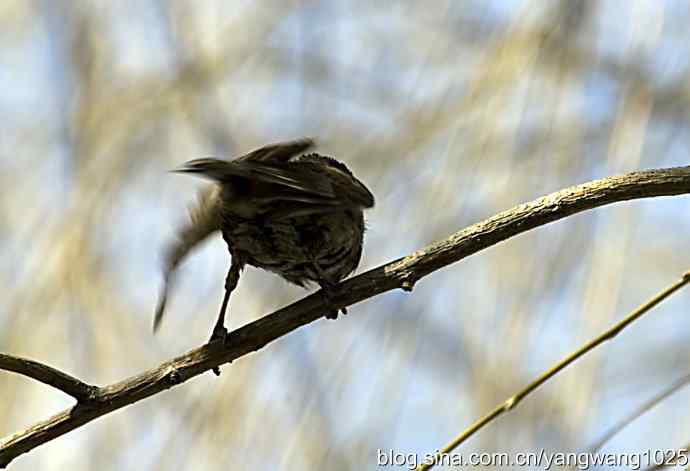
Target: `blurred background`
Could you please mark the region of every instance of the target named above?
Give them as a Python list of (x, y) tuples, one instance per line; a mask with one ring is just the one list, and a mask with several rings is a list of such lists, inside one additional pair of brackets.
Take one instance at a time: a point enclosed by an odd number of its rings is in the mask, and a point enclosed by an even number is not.
[[(3, 1), (0, 5), (0, 269), (0, 351), (39, 360), (97, 385), (117, 382), (205, 343), (217, 313), (229, 260), (224, 242), (217, 236), (185, 262), (161, 332), (153, 337), (150, 326), (161, 280), (161, 254), (205, 181), (166, 172), (188, 159), (205, 156), (231, 157), (271, 142), (306, 136), (318, 137), (321, 152), (341, 158), (375, 193), (378, 206), (370, 211), (361, 272), (407, 254), (497, 212), (567, 186), (622, 172), (690, 164), (690, 3), (683, 1), (493, 1), (375, 2), (359, 1)], [(676, 197), (626, 203), (587, 212), (516, 237), (423, 279), (413, 293), (391, 292), (351, 307), (347, 318), (313, 323), (226, 367), (218, 379), (211, 373), (86, 425), (15, 460), (11, 470), (118, 469), (375, 469), (378, 450), (420, 454), (435, 450), (562, 357), (615, 322), (689, 269), (690, 198)], [(642, 403), (688, 373), (690, 292), (685, 290), (553, 380), (460, 448), (462, 452), (583, 451)], [(614, 453), (678, 447), (690, 442), (689, 391), (681, 390), (617, 435), (602, 450)], [(69, 397), (23, 377), (0, 371), (0, 436), (7, 436), (73, 404)], [(248, 267), (231, 302), (228, 326), (238, 327), (308, 294), (271, 274)]]

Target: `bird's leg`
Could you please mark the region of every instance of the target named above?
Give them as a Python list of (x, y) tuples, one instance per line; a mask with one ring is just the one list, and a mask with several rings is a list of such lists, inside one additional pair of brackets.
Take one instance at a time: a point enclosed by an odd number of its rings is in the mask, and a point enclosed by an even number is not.
[[(318, 283), (322, 290), (326, 303), (331, 307), (331, 311), (326, 314), (324, 318), (335, 320), (338, 316), (338, 310), (333, 308), (332, 304), (333, 294), (333, 289), (335, 285), (321, 267), (316, 259), (312, 258), (312, 263), (315, 271), (319, 278)], [(342, 313), (346, 314), (345, 309)]]
[[(338, 310), (332, 307), (333, 294), (333, 290), (336, 284), (332, 282), (325, 277), (325, 274), (321, 273), (322, 278), (318, 282), (323, 291), (325, 299), (327, 304), (331, 305), (331, 311), (325, 315), (326, 318), (335, 320), (338, 316)], [(343, 315), (347, 314), (347, 309), (344, 307), (339, 310)], [(319, 268), (317, 271), (321, 271)]]
[[(238, 283), (241, 269), (242, 269), (243, 265), (236, 261), (236, 257), (232, 256), (231, 266), (226, 277), (225, 286), (225, 292), (218, 318), (212, 332), (209, 342), (219, 339), (224, 343), (227, 342), (228, 332), (224, 325), (226, 311), (231, 292), (235, 289)], [(216, 376), (220, 376), (220, 369), (217, 365), (212, 371)]]
[(209, 342), (219, 339), (226, 340), (228, 332), (224, 325), (226, 311), (231, 292), (235, 289), (238, 283), (242, 264), (236, 261), (236, 257), (232, 257), (232, 262), (225, 281), (225, 292), (223, 300), (217, 320), (212, 332)]

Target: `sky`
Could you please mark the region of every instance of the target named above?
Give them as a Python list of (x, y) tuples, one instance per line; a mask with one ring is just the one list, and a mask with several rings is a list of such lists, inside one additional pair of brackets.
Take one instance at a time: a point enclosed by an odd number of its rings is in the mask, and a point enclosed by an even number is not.
[[(536, 2), (532, 1), (364, 2), (354, 0), (297, 2), (4, 2), (0, 9), (0, 180), (5, 191), (0, 206), (0, 278), (7, 290), (0, 308), (0, 351), (42, 361), (96, 384), (108, 384), (153, 367), (204, 343), (214, 319), (230, 257), (221, 238), (210, 240), (185, 262), (162, 331), (153, 337), (149, 327), (161, 281), (161, 255), (204, 182), (167, 172), (188, 159), (206, 156), (230, 158), (270, 142), (314, 135), (323, 153), (342, 159), (376, 194), (377, 206), (368, 213), (364, 254), (358, 273), (406, 255), (503, 210), (571, 185), (633, 170), (688, 165), (688, 6), (682, 1)], [(671, 197), (619, 204), (578, 215), (513, 238), (429, 276), (412, 293), (390, 292), (354, 306), (345, 320), (316, 322), (225, 368), (220, 379), (210, 374), (94, 422), (18, 459), (11, 469), (104, 468), (176, 469), (189, 464), (223, 470), (228, 462), (258, 469), (347, 469), (371, 465), (379, 448), (414, 453), (433, 451), (551, 365), (680, 277), (687, 268), (688, 197)], [(682, 291), (608, 344), (557, 377), (462, 448), (467, 451), (584, 450), (615, 423), (687, 372), (686, 313), (690, 295)], [(614, 452), (682, 446), (690, 441), (690, 425), (680, 413), (689, 393), (682, 389), (617, 435), (605, 449)], [(0, 435), (6, 436), (70, 405), (70, 400), (25, 379), (2, 373), (0, 381)], [(229, 327), (239, 326), (309, 294), (268, 273), (249, 268), (231, 302)]]

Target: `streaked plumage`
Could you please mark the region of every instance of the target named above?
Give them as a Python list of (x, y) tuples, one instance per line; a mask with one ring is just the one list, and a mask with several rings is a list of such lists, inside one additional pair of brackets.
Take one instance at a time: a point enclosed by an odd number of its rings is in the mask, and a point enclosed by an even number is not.
[[(223, 324), (224, 314), (230, 292), (235, 288), (242, 268), (247, 264), (270, 271), (299, 286), (305, 286), (310, 282), (316, 283), (328, 293), (329, 288), (355, 270), (361, 257), (364, 228), (363, 209), (373, 207), (375, 197), (340, 161), (314, 153), (301, 155), (315, 144), (310, 138), (263, 147), (233, 160), (199, 159), (186, 162), (177, 172), (197, 174), (216, 182), (201, 194), (198, 204), (191, 210), (189, 222), (178, 230), (178, 240), (171, 245), (165, 255), (165, 284), (154, 321), (154, 330), (159, 326), (177, 266), (192, 248), (214, 232), (221, 231), (230, 252), (232, 263), (226, 282), (226, 294), (212, 338), (225, 335)], [(335, 317), (338, 313), (332, 312), (327, 317)]]

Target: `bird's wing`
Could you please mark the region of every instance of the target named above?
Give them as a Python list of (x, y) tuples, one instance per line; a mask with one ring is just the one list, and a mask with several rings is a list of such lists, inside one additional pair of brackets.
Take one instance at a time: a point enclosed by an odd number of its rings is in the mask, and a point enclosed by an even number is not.
[[(286, 167), (284, 163), (301, 154), (315, 146), (315, 141), (311, 138), (303, 138), (296, 140), (283, 142), (267, 145), (235, 159), (230, 163), (235, 167), (229, 170), (236, 175), (254, 179), (263, 182), (281, 186), (302, 193), (329, 198), (335, 198), (332, 186), (327, 178), (321, 175), (303, 172), (303, 169)], [(299, 195), (291, 195), (295, 197)]]
[(282, 142), (264, 146), (237, 158), (235, 161), (245, 161), (269, 163), (272, 162), (285, 162), (303, 153), (307, 150), (315, 146), (315, 141), (311, 138), (304, 138), (296, 140)]
[(327, 175), (302, 167), (283, 164), (277, 164), (248, 160), (241, 160), (225, 161), (217, 159), (205, 158), (189, 161), (174, 172), (196, 174), (222, 183), (226, 182), (230, 183), (237, 177), (246, 179), (256, 190), (254, 197), (269, 197), (290, 199), (307, 197), (331, 200), (337, 198), (331, 182)]
[[(259, 163), (250, 162), (239, 164), (246, 165), (246, 171), (254, 178), (258, 181), (278, 185), (287, 190), (292, 190), (291, 196), (297, 197), (299, 192), (303, 195), (318, 196), (323, 198), (332, 199), (336, 198), (332, 183), (326, 175), (298, 166), (290, 166), (290, 167)], [(288, 197), (291, 192), (288, 191)]]
[(275, 208), (270, 211), (271, 220), (280, 220), (304, 216), (319, 214), (324, 214), (342, 211), (343, 207), (342, 204), (318, 204), (318, 202), (309, 202), (309, 204), (299, 205), (300, 204), (283, 205)]

